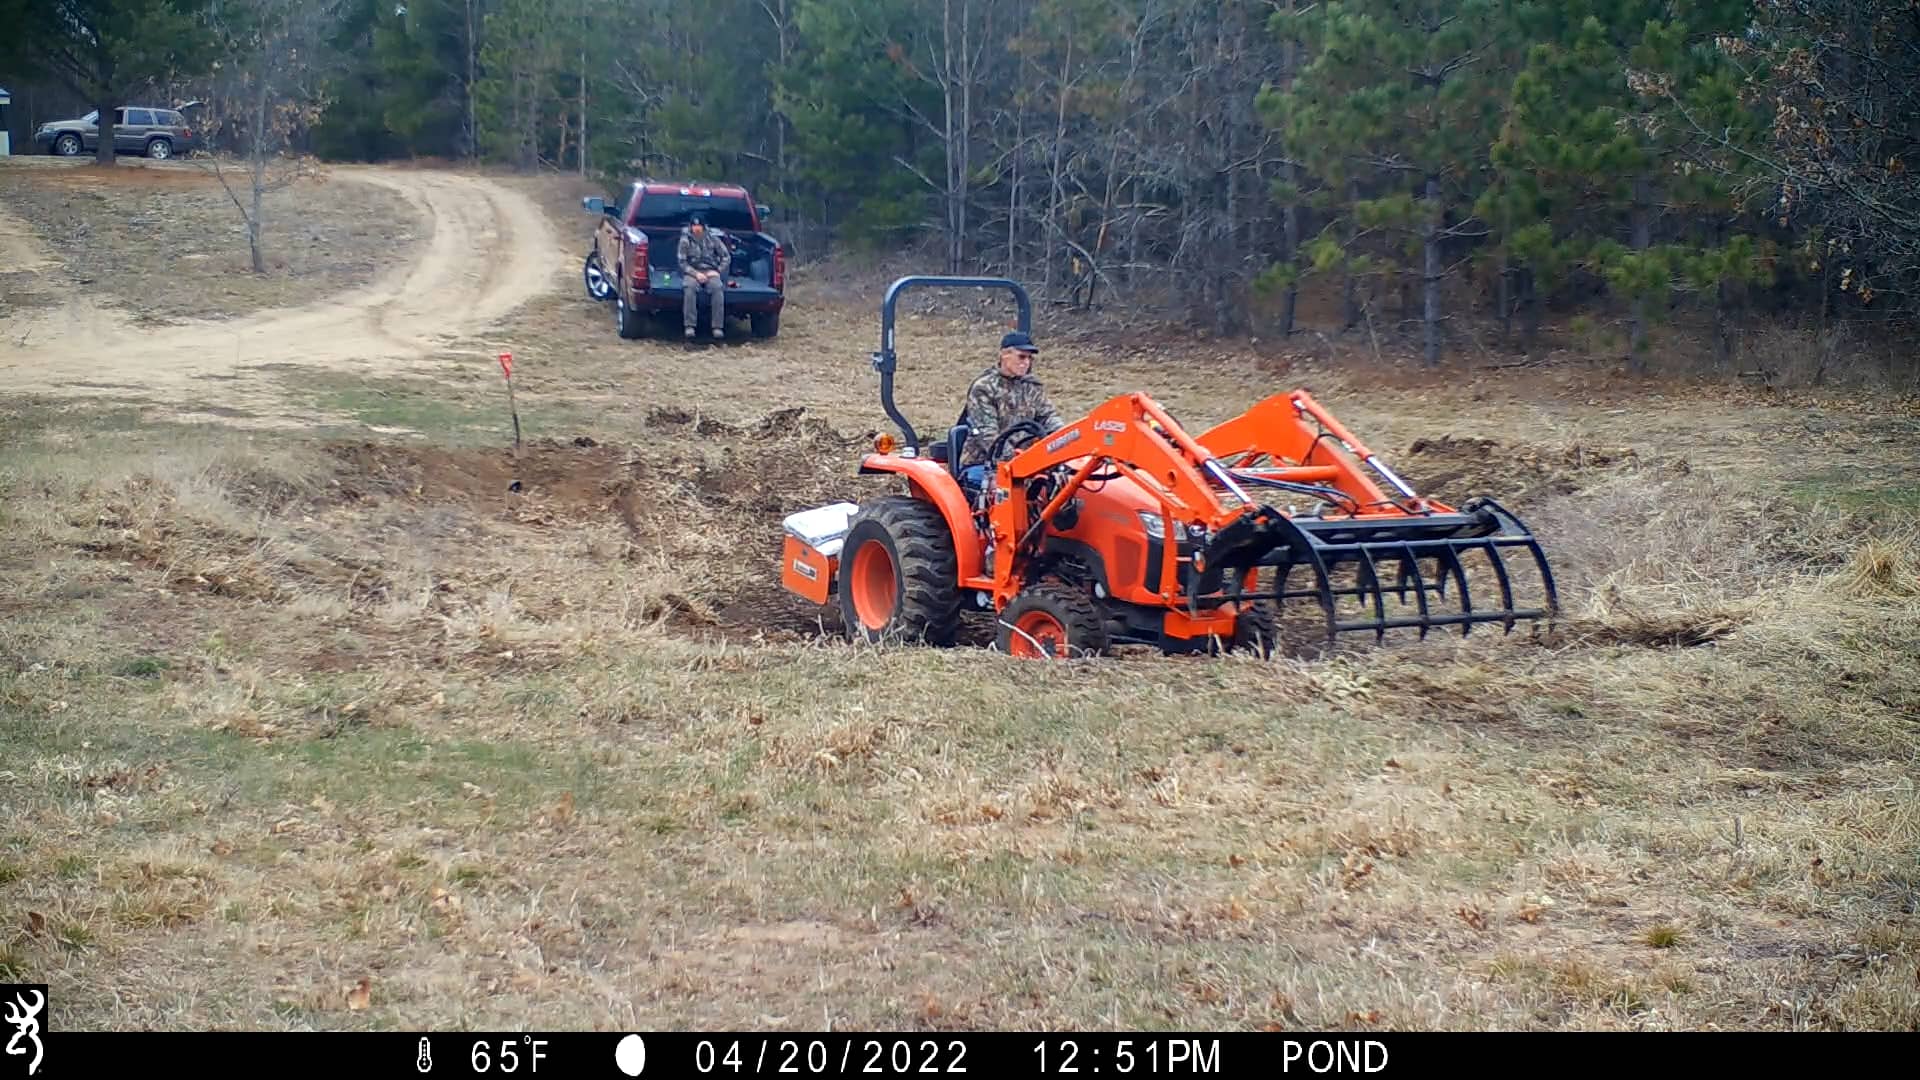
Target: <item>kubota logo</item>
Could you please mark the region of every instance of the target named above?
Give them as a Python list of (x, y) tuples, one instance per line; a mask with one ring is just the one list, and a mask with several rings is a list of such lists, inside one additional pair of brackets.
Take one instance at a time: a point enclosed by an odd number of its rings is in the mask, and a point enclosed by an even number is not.
[(1079, 428), (1075, 427), (1047, 444), (1045, 449), (1049, 452), (1054, 452), (1081, 438), (1081, 432)]

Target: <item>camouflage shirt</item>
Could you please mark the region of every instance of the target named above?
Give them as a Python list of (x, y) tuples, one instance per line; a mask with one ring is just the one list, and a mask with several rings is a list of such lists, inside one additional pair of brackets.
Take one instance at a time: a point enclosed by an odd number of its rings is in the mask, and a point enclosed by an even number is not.
[(690, 276), (694, 270), (711, 270), (724, 271), (731, 263), (731, 253), (720, 236), (709, 227), (701, 237), (695, 237), (689, 229), (683, 229), (679, 241), (677, 253), (678, 266), (681, 273)]
[[(996, 364), (981, 374), (970, 386), (967, 399), (967, 419), (972, 430), (962, 451), (962, 465), (983, 464), (993, 442), (1004, 429), (1022, 420), (1033, 420), (1042, 424), (1047, 433), (1059, 430), (1065, 424), (1048, 399), (1042, 384), (1031, 375), (1012, 378), (1001, 375)], [(1002, 460), (1012, 457), (1025, 442), (1025, 438), (1017, 437), (1002, 452)]]

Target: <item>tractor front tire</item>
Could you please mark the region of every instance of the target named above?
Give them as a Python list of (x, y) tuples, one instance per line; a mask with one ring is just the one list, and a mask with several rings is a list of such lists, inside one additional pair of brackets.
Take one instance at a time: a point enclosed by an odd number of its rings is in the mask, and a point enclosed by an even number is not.
[(952, 535), (941, 512), (931, 503), (905, 496), (887, 496), (867, 504), (854, 515), (840, 553), (838, 590), (840, 611), (848, 638), (874, 644), (899, 641), (949, 645), (957, 635), (961, 605), (957, 558)]
[(1229, 651), (1251, 653), (1263, 659), (1271, 658), (1277, 646), (1277, 622), (1272, 608), (1269, 604), (1256, 601), (1241, 610), (1236, 618), (1234, 630), (1228, 645)]
[(1030, 586), (1018, 594), (998, 616), (998, 648), (1014, 657), (1064, 659), (1073, 657), (1106, 655), (1110, 647), (1106, 620), (1090, 596), (1083, 591), (1060, 583), (1046, 582)]

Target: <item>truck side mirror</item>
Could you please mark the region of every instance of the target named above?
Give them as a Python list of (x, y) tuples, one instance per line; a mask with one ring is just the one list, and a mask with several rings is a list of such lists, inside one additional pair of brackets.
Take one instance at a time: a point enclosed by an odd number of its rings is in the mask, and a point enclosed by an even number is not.
[(582, 199), (583, 210), (597, 214), (604, 214), (607, 210), (606, 201), (601, 197), (586, 197)]

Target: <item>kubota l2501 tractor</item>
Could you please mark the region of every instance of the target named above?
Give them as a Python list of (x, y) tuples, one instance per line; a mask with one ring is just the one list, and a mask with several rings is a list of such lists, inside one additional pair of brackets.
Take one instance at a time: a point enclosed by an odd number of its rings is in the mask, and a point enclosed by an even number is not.
[[(905, 439), (882, 435), (858, 472), (897, 476), (903, 491), (857, 505), (844, 502), (796, 513), (787, 519), (782, 578), (788, 590), (823, 605), (837, 602), (849, 637), (951, 643), (967, 608), (997, 615), (999, 647), (1017, 656), (1099, 655), (1117, 643), (1151, 644), (1169, 652), (1217, 648), (1271, 650), (1289, 601), (1306, 603), (1318, 645), (1354, 630), (1384, 636), (1388, 629), (1499, 625), (1550, 618), (1558, 611), (1553, 579), (1539, 545), (1521, 522), (1491, 499), (1474, 499), (1458, 508), (1419, 495), (1302, 389), (1276, 395), (1195, 436), (1144, 393), (1118, 395), (1050, 434), (1029, 422), (999, 432), (991, 459), (1014, 447), (977, 492), (964, 486), (958, 456), (969, 432), (964, 414), (941, 441), (925, 446), (894, 402), (894, 309), (903, 290), (924, 285), (1010, 289), (1018, 304), (1020, 330), (1030, 329), (1031, 304), (1022, 286), (1000, 278), (907, 277), (894, 282), (883, 300), (881, 346), (874, 356), (884, 408)], [(1523, 589), (1540, 593), (1537, 603), (1521, 604)]]

